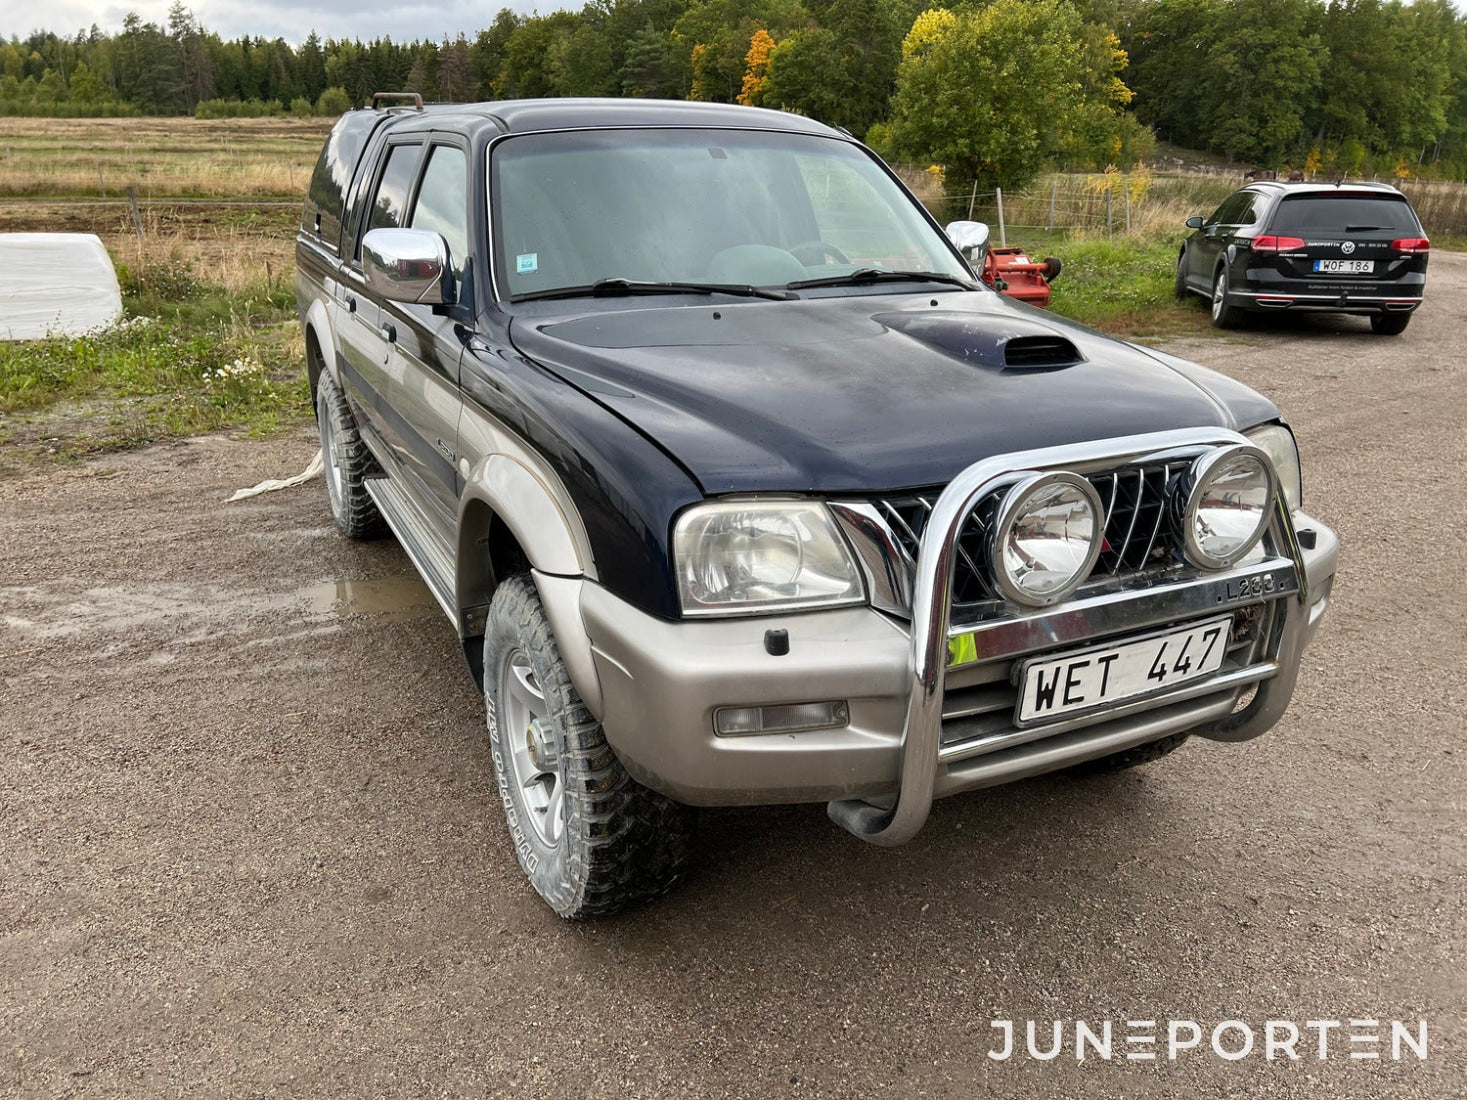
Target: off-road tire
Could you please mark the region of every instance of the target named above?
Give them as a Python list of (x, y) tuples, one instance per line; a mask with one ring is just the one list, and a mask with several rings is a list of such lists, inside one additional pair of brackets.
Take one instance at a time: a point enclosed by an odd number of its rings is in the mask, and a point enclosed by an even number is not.
[(1233, 329), (1241, 326), (1244, 316), (1244, 311), (1228, 303), (1227, 296), (1229, 285), (1229, 278), (1225, 267), (1219, 267), (1214, 279), (1211, 303), (1211, 318), (1213, 326), (1219, 329)]
[(345, 398), (329, 373), (323, 372), (317, 384), (316, 412), (322, 447), (323, 474), (334, 519), (343, 533), (353, 539), (370, 539), (382, 536), (387, 530), (386, 523), (363, 485), (364, 478), (379, 472), (377, 464), (361, 437)]
[(1412, 313), (1371, 314), (1370, 321), (1373, 332), (1379, 335), (1398, 335), (1404, 332), (1412, 317)]
[(1190, 737), (1188, 733), (1180, 733), (1087, 761), (1067, 769), (1074, 776), (1096, 776), (1134, 767), (1160, 759), (1174, 751)]
[[(563, 663), (532, 579), (525, 573), (505, 579), (492, 598), (484, 644), (484, 678), (488, 731), (496, 782), (516, 856), (535, 891), (559, 916), (574, 920), (598, 917), (669, 892), (680, 880), (688, 861), (692, 819), (690, 810), (631, 779), (609, 745), (601, 726), (579, 698)], [(543, 699), (543, 719), (548, 719), (556, 750), (554, 765), (537, 779), (551, 788), (561, 784), (559, 834), (548, 819), (555, 805), (531, 819), (529, 785), (521, 786), (525, 767), (546, 767), (529, 756), (511, 757), (517, 745), (510, 738), (533, 739), (528, 722), (524, 730), (508, 728), (514, 715), (525, 716), (524, 697), (503, 683), (516, 670), (533, 672), (533, 686)]]

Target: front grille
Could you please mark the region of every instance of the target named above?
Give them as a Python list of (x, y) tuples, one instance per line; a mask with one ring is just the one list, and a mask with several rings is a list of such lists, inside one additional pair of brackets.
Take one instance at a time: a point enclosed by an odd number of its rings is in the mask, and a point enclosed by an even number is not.
[[(1022, 658), (972, 666), (950, 673), (944, 695), (941, 741), (944, 745), (971, 743), (976, 751), (992, 751), (985, 746), (1008, 747), (1019, 735), (1013, 722), (1018, 703), (1017, 668), (1027, 658), (1042, 659), (1050, 654), (1043, 651)], [(1277, 607), (1272, 602), (1237, 609), (1222, 668), (1214, 675), (1222, 676), (1251, 666), (1267, 658)], [(1043, 725), (1026, 730), (1021, 740), (1038, 740), (1050, 734)], [(1104, 711), (1092, 716), (1097, 725), (1107, 720)], [(1069, 647), (1060, 647), (1050, 653), (1061, 654)], [(1159, 706), (1168, 702), (1164, 696), (1157, 700)], [(1241, 693), (1243, 688), (1225, 689)]]
[[(1176, 538), (1167, 517), (1168, 488), (1192, 463), (1188, 460), (1129, 467), (1087, 475), (1098, 493), (1105, 513), (1105, 543), (1089, 580), (1144, 575), (1169, 567), (1177, 558)], [(999, 598), (989, 578), (989, 536), (1003, 493), (1003, 489), (978, 502), (959, 534), (953, 577), (953, 604), (956, 611)], [(915, 564), (922, 536), (941, 488), (877, 501), (878, 507), (901, 547)]]

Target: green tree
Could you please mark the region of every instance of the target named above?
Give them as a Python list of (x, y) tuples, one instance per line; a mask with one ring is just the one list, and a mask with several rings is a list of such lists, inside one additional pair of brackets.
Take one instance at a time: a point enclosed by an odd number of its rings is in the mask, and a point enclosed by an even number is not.
[(1222, 6), (1211, 29), (1211, 41), (1205, 53), (1205, 89), (1202, 105), (1205, 129), (1212, 145), (1230, 156), (1260, 163), (1273, 163), (1301, 148), (1305, 117), (1319, 100), (1321, 69), (1329, 55), (1315, 28), (1314, 0), (1251, 0)]
[(112, 98), (108, 87), (91, 69), (84, 60), (79, 60), (71, 76), (70, 85), (70, 96), (73, 102), (86, 106), (91, 106), (106, 102)]
[(333, 86), (325, 89), (317, 101), (316, 106), (316, 114), (327, 117), (336, 117), (352, 109), (352, 101), (345, 89), (338, 86)]
[(763, 98), (765, 105), (794, 110), (862, 134), (885, 115), (895, 86), (903, 39), (913, 24), (912, 12), (905, 0), (834, 0), (823, 12), (820, 26), (796, 31), (779, 44), (770, 59), (770, 71)]
[(1036, 177), (1081, 108), (1094, 112), (1119, 110), (1129, 93), (1112, 72), (1097, 74), (1086, 30), (1076, 10), (1064, 0), (997, 0), (985, 9), (952, 11), (936, 8), (918, 17), (903, 44), (890, 140), (898, 155), (943, 166), (948, 187), (1024, 186)]
[(301, 46), (298, 55), (298, 69), (303, 95), (314, 103), (327, 87), (325, 68), (325, 56), (319, 36), (313, 29)]
[(1206, 144), (1203, 100), (1209, 75), (1205, 67), (1207, 45), (1224, 0), (1160, 0), (1147, 7), (1126, 36), (1130, 59), (1129, 82), (1135, 93), (1133, 108), (1137, 118), (1153, 127), (1167, 139), (1196, 147)]

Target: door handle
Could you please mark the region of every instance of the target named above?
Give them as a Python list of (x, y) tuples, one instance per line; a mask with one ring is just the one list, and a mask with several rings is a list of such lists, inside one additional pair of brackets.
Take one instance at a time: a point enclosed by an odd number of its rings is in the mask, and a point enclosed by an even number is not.
[(390, 323), (384, 323), (379, 330), (384, 339), (389, 343), (395, 343), (397, 334), (395, 326)]

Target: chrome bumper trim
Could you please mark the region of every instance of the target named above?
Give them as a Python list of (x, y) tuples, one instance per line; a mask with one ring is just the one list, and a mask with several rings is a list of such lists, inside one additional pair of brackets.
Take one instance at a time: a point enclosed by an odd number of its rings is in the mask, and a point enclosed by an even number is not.
[[(940, 494), (924, 532), (913, 587), (909, 693), (901, 738), (896, 801), (884, 807), (856, 799), (834, 800), (826, 807), (831, 820), (860, 838), (881, 846), (899, 846), (914, 837), (928, 817), (943, 759), (941, 747), (942, 708), (952, 630), (950, 593), (957, 537), (969, 511), (999, 480), (1019, 474), (1099, 461), (1132, 462), (1179, 448), (1248, 443), (1238, 432), (1218, 428), (1181, 430), (1028, 451), (984, 460), (962, 471)], [(1304, 560), (1295, 555), (1293, 563), (1281, 558), (1243, 572), (1291, 570), (1299, 597), (1279, 600), (1284, 612), (1274, 676), (1264, 681), (1253, 704), (1238, 714), (1221, 715), (1200, 734), (1220, 739), (1243, 739), (1267, 728), (1287, 704), (1308, 627), (1309, 609), (1303, 598), (1308, 582)], [(981, 655), (988, 659), (989, 634), (1020, 650), (1050, 646), (1069, 638), (1045, 635), (1047, 624), (1058, 619), (1077, 641), (1084, 610), (1067, 609), (1028, 619), (960, 629), (957, 633), (983, 632)], [(1119, 630), (1136, 622), (1119, 614), (1123, 606), (1133, 615), (1137, 593), (1123, 593), (1094, 600), (1095, 609)], [(1273, 526), (1275, 543), (1298, 555), (1298, 547), (1286, 509), (1278, 508)], [(1208, 579), (1182, 589), (1198, 599), (1230, 578)], [(1167, 592), (1155, 596), (1154, 615), (1167, 604)], [(1241, 602), (1255, 603), (1269, 597), (1260, 592)], [(1330, 533), (1327, 552), (1332, 555), (1336, 546)], [(1093, 623), (1083, 637), (1095, 637)]]
[[(1015, 729), (1005, 733), (944, 745), (939, 751), (939, 759), (943, 764), (959, 761), (1070, 732), (1094, 723), (1095, 715), (1091, 713), (1068, 720)], [(1161, 701), (1168, 705), (1187, 701), (1234, 687), (1255, 683), (1276, 675), (1279, 669), (1276, 661), (1268, 660), (1202, 680), (1165, 694)], [(1158, 697), (1150, 696), (1105, 711), (1106, 720), (1125, 718), (1158, 707)]]
[(1226, 610), (1286, 595), (1299, 595), (1304, 582), (1294, 562), (1279, 556), (1259, 563), (1170, 584), (1160, 580), (1137, 588), (1117, 591), (1002, 620), (949, 627), (949, 639), (973, 636), (978, 659), (952, 668), (1017, 656), (1061, 645), (1089, 641), (1111, 634)]

